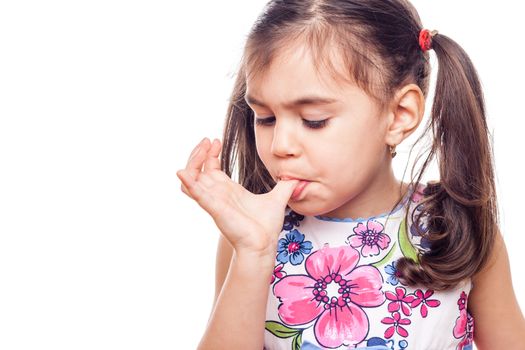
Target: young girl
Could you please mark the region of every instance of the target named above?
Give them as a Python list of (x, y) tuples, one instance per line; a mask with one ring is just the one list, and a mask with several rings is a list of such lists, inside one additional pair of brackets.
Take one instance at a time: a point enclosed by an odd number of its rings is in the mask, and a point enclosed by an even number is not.
[[(223, 141), (204, 139), (192, 153), (185, 169), (178, 171), (182, 190), (211, 215), (222, 234), (218, 246), (214, 308), (198, 349), (426, 349), (471, 349), (474, 341), (479, 349), (524, 349), (525, 322), (513, 292), (506, 249), (498, 228), (497, 207), (491, 149), (486, 125), (484, 101), (477, 74), (467, 54), (448, 36), (424, 29), (415, 9), (406, 0), (291, 0), (270, 1), (249, 34), (228, 111)], [(433, 48), (440, 64), (430, 120), (424, 131), (433, 138), (427, 157), (409, 183), (396, 180), (391, 166), (396, 147), (419, 127), (423, 116), (430, 75), (429, 52)], [(420, 180), (433, 158), (437, 157), (441, 179), (424, 184)], [(230, 180), (236, 168), (238, 183)]]

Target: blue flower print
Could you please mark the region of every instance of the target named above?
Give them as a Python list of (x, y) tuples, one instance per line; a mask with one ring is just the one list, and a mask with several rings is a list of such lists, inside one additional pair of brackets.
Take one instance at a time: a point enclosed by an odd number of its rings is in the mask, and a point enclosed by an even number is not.
[(305, 236), (297, 230), (295, 229), (286, 234), (285, 238), (281, 238), (278, 242), (277, 254), (277, 260), (282, 263), (290, 262), (293, 265), (298, 265), (302, 263), (304, 259), (304, 254), (309, 254), (313, 247), (311, 241), (304, 241)]
[[(420, 243), (421, 247), (425, 249), (430, 249), (431, 247), (431, 241), (425, 237), (421, 237), (421, 238)], [(413, 236), (415, 236), (420, 237), (421, 236), (418, 231), (416, 226), (413, 222), (410, 226), (410, 231), (412, 235)], [(419, 227), (420, 231), (426, 233), (428, 232), (428, 227), (423, 224), (422, 223)]]
[(376, 349), (395, 350), (403, 350), (407, 348), (408, 347), (408, 343), (406, 340), (402, 340), (398, 342), (398, 348), (395, 347), (395, 342), (392, 340), (388, 340), (388, 341), (379, 337), (371, 337), (367, 342), (367, 348), (365, 349), (373, 349), (378, 348)]
[(387, 284), (388, 283), (395, 286), (396, 285), (400, 282), (399, 281), (397, 277), (397, 270), (396, 265), (397, 261), (393, 261), (392, 263), (384, 267), (385, 271), (389, 276), (387, 280)]
[(288, 215), (286, 215), (284, 219), (283, 230), (287, 230), (288, 231), (292, 230), (295, 226), (300, 226), (300, 221), (304, 220), (304, 216), (294, 212), (295, 211), (290, 211)]

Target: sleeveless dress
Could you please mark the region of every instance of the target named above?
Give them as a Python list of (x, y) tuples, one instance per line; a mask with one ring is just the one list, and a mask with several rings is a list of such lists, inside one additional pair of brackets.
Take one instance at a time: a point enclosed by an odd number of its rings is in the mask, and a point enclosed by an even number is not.
[[(302, 216), (288, 209), (278, 244), (274, 270), (270, 285), (266, 316), (264, 350), (354, 349), (413, 350), (465, 350), (472, 349), (474, 325), (473, 317), (467, 312), (467, 299), (472, 286), (471, 280), (467, 279), (453, 289), (445, 291), (434, 291), (423, 286), (414, 288), (402, 284), (396, 277), (396, 260), (403, 255), (417, 260), (416, 251), (430, 249), (430, 243), (419, 236), (409, 215), (407, 223), (404, 218), (406, 210), (420, 210), (418, 203), (423, 196), (424, 185), (419, 185), (415, 192), (411, 186), (400, 204), (390, 213), (368, 218), (348, 219), (335, 219), (319, 216)], [(425, 231), (424, 219), (420, 230)]]

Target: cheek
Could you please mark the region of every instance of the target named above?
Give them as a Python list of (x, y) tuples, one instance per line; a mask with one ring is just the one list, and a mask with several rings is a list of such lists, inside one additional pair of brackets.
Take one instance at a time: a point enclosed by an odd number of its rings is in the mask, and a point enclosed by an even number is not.
[(315, 150), (316, 158), (316, 166), (321, 172), (323, 177), (330, 180), (331, 184), (336, 187), (356, 180), (366, 175), (370, 168), (374, 168), (378, 159), (376, 140), (365, 130), (359, 132), (355, 130), (352, 132), (348, 132), (336, 135)]
[(349, 136), (355, 134), (351, 132), (345, 133), (339, 132), (317, 144), (314, 149), (317, 155), (317, 160), (327, 165), (326, 168), (331, 169), (331, 171), (343, 169), (347, 168), (356, 158), (362, 150), (361, 144), (360, 140), (355, 137)]

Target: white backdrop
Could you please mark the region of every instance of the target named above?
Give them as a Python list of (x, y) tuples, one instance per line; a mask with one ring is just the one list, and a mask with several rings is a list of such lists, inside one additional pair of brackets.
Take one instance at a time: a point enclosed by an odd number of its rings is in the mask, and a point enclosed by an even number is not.
[[(184, 166), (189, 152), (202, 137), (221, 137), (226, 108), (243, 42), (265, 1), (240, 0), (172, 2), (99, 0), (85, 1), (1, 1), (0, 7), (0, 349), (194, 349), (207, 322), (213, 296), (214, 264), (218, 232), (209, 216), (180, 192), (176, 171)], [(491, 2), (443, 0), (439, 1), (413, 0), (427, 28), (436, 29), (461, 43), (474, 61), (485, 89), (489, 120), (494, 139), (502, 228), (509, 249), (515, 288), (521, 306), (525, 309), (525, 275), (520, 259), (525, 241), (520, 221), (525, 194), (520, 170), (524, 156), (518, 145), (525, 127), (523, 107), (524, 51), (519, 35), (523, 19), (514, 0)], [(403, 143), (395, 160), (397, 176), (401, 177), (408, 142)]]

